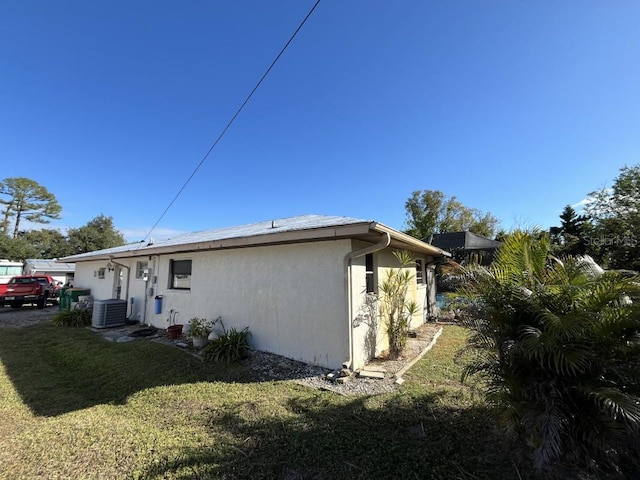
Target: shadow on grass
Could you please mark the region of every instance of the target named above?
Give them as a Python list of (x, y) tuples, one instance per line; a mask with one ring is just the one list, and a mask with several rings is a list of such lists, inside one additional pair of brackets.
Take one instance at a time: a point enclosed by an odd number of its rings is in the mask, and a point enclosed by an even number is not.
[[(128, 343), (109, 343), (87, 329), (56, 327), (50, 324), (41, 324), (30, 327), (15, 329), (3, 329), (0, 338), (0, 359), (11, 382), (23, 401), (35, 415), (53, 416), (101, 404), (123, 404), (131, 394), (144, 389), (165, 385), (173, 385), (204, 381), (243, 381), (244, 370), (240, 367), (224, 365), (208, 365), (177, 349), (145, 340), (138, 340)], [(2, 377), (0, 375), (0, 388), (5, 388)]]
[(387, 396), (386, 400), (362, 398), (348, 400), (326, 392), (289, 399), (286, 405), (289, 415), (270, 415), (255, 411), (251, 403), (247, 402), (230, 411), (210, 417), (208, 424), (211, 435), (234, 440), (208, 449), (182, 451), (172, 459), (166, 459), (139, 473), (141, 479), (173, 478), (178, 479), (197, 478), (305, 479), (373, 479), (534, 479), (529, 463), (514, 458), (515, 447), (496, 431), (486, 408), (476, 407), (461, 409), (438, 407), (442, 404), (439, 393), (419, 397)]

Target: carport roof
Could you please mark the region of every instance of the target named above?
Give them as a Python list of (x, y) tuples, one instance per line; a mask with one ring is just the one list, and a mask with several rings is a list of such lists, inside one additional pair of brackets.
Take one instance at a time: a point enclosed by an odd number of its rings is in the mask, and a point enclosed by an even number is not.
[(134, 257), (149, 255), (249, 247), (254, 246), (305, 242), (346, 238), (352, 238), (374, 243), (379, 242), (383, 233), (389, 233), (391, 240), (391, 247), (409, 250), (437, 257), (450, 256), (447, 252), (377, 222), (349, 217), (316, 215), (299, 216), (272, 220), (245, 225), (188, 233), (172, 238), (155, 242), (142, 242), (65, 257), (59, 260), (66, 262), (78, 262), (104, 259)]

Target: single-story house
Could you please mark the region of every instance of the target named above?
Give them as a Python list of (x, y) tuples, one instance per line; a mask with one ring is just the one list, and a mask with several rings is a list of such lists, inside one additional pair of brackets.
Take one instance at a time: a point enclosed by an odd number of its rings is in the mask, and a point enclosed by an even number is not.
[[(161, 241), (128, 245), (66, 257), (60, 260), (76, 264), (75, 287), (90, 289), (95, 300), (122, 298), (128, 301), (128, 318), (160, 328), (166, 328), (169, 310), (178, 311), (178, 323), (186, 324), (193, 317), (215, 318), (221, 316), (226, 327), (249, 328), (253, 347), (301, 361), (330, 368), (348, 367), (356, 370), (389, 346), (383, 329), (369, 307), (389, 269), (399, 267), (393, 250), (412, 251), (416, 264), (411, 266), (414, 280), (408, 295), (421, 306), (412, 323), (413, 328), (420, 325), (436, 312), (434, 265), (448, 254), (440, 249), (374, 221), (334, 216), (306, 215), (234, 227), (196, 232)], [(157, 313), (155, 296), (163, 297), (161, 312)]]
[(495, 253), (502, 243), (468, 231), (459, 231), (434, 234), (430, 241), (431, 244), (446, 251), (452, 253), (453, 259), (461, 264), (476, 263), (482, 265), (489, 265), (493, 260)]
[(43, 274), (52, 276), (55, 280), (64, 283), (62, 284), (73, 283), (74, 280), (75, 264), (71, 263), (58, 262), (56, 259), (26, 259), (24, 265), (24, 274), (28, 275)]

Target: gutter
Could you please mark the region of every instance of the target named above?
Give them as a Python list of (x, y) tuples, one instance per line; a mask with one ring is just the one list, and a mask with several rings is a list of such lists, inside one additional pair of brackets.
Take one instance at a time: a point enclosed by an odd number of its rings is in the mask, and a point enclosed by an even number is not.
[(353, 259), (387, 248), (391, 242), (391, 236), (389, 232), (383, 232), (383, 238), (380, 242), (362, 249), (350, 252), (344, 257), (344, 279), (347, 303), (346, 308), (346, 313), (348, 325), (349, 353), (349, 358), (343, 364), (344, 368), (352, 369), (353, 365), (353, 351), (354, 343), (353, 339), (352, 306), (353, 305), (351, 283), (351, 263)]

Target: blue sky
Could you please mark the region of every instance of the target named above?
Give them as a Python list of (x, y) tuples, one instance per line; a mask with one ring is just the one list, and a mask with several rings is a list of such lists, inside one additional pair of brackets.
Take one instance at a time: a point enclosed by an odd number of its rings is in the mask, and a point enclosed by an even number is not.
[[(215, 150), (161, 222), (153, 237), (310, 213), (370, 218), (401, 230), (405, 225), (404, 203), (414, 190), (433, 189), (458, 197), (465, 205), (495, 214), (506, 228), (525, 225), (554, 226), (565, 204), (578, 204), (590, 191), (611, 185), (621, 166), (640, 163), (640, 1), (432, 1), (324, 0)], [(56, 228), (79, 227), (103, 212), (131, 240), (140, 240), (152, 226), (316, 0), (153, 1), (5, 0), (0, 7), (0, 178), (27, 176), (47, 187), (63, 205), (62, 219), (49, 225)]]

